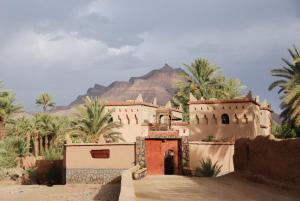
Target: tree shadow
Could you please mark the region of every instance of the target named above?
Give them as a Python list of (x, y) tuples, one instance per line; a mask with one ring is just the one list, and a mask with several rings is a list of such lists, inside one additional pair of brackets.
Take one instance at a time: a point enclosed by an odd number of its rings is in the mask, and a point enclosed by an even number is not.
[(101, 186), (101, 188), (98, 193), (94, 196), (93, 201), (118, 201), (120, 193), (121, 187), (121, 183), (120, 179), (116, 179), (107, 184)]

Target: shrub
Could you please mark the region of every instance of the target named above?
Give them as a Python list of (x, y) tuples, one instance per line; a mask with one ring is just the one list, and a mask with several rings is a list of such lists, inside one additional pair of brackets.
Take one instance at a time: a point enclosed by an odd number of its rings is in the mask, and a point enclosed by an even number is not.
[(290, 125), (286, 124), (281, 124), (283, 125), (278, 124), (274, 124), (274, 126), (272, 128), (272, 132), (276, 138), (284, 139), (293, 138), (297, 137), (297, 133), (296, 130), (297, 130), (296, 128), (292, 128)]
[(15, 140), (11, 138), (6, 138), (1, 142), (0, 143), (0, 167), (5, 168), (12, 168), (17, 166), (17, 162), (16, 159), (18, 156), (17, 151), (15, 145)]
[(205, 177), (215, 177), (220, 173), (222, 166), (223, 165), (219, 166), (218, 163), (219, 162), (216, 162), (213, 164), (211, 159), (209, 158), (208, 157), (205, 161), (204, 158), (201, 162), (200, 167), (196, 169), (196, 176)]
[(43, 155), (45, 160), (59, 160), (63, 159), (63, 153), (62, 149), (58, 149), (50, 148), (52, 149), (45, 150), (43, 151)]

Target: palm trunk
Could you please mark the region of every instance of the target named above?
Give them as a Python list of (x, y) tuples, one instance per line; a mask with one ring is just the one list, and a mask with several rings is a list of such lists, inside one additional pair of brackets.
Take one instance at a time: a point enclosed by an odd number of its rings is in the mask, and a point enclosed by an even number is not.
[(41, 136), (39, 136), (39, 142), (40, 154), (42, 154), (43, 150), (43, 137)]
[(37, 134), (34, 134), (34, 140), (33, 138), (34, 148), (34, 155), (37, 157), (39, 154), (39, 143)]
[(48, 140), (48, 136), (46, 132), (44, 138), (45, 136), (45, 150), (48, 150), (48, 142), (49, 144)]
[(28, 132), (26, 136), (26, 142), (25, 140), (26, 146), (27, 150), (28, 148), (27, 152), (31, 151), (29, 150), (30, 148), (30, 135)]

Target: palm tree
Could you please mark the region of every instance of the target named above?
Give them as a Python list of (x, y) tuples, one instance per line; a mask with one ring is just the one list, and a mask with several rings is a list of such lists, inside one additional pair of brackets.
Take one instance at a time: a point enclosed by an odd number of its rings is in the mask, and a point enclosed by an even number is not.
[(226, 79), (221, 72), (220, 68), (216, 65), (211, 63), (206, 59), (201, 59), (196, 59), (191, 65), (184, 64), (185, 68), (186, 66), (187, 71), (182, 74), (184, 81), (178, 84), (178, 90), (173, 99), (173, 103), (178, 106), (180, 104), (182, 105), (184, 113), (184, 120), (188, 120), (188, 108), (189, 94), (191, 93), (198, 99), (202, 98), (207, 99), (213, 98), (220, 99), (231, 99), (241, 95), (242, 89), (239, 80), (235, 79)]
[(47, 112), (49, 107), (53, 107), (55, 106), (55, 102), (54, 102), (52, 97), (47, 93), (42, 93), (41, 96), (40, 94), (36, 100), (36, 105), (40, 106), (41, 107), (42, 107), (43, 112)]
[(22, 106), (18, 104), (15, 104), (15, 96), (12, 92), (5, 90), (1, 87), (0, 90), (0, 127), (0, 138), (1, 140), (2, 136), (5, 136), (5, 126), (7, 123), (11, 123), (13, 122), (11, 118), (12, 115), (22, 110)]
[(197, 59), (190, 65), (184, 64), (187, 70), (187, 72), (183, 74), (184, 78), (187, 81), (183, 84), (189, 86), (189, 87), (196, 98), (200, 99), (202, 97), (206, 99), (213, 98), (218, 98), (214, 96), (219, 93), (218, 92), (222, 86), (224, 82), (224, 77), (220, 75), (220, 68), (214, 64), (210, 63), (208, 60), (204, 59)]
[(123, 139), (120, 133), (114, 130), (120, 127), (120, 124), (113, 122), (112, 117), (112, 111), (105, 111), (105, 106), (99, 103), (98, 98), (85, 97), (85, 103), (83, 108), (78, 108), (79, 112), (76, 119), (73, 123), (75, 127), (73, 134), (76, 133), (86, 142), (100, 142), (102, 143), (108, 141), (116, 142)]
[(270, 72), (273, 74), (271, 75), (280, 78), (269, 85), (269, 90), (273, 90), (274, 88), (278, 88), (278, 94), (282, 94), (280, 97), (282, 101), (281, 106), (282, 110), (281, 115), (285, 121), (297, 126), (300, 126), (300, 68), (300, 55), (295, 45), (293, 48), (288, 50), (289, 53), (292, 59), (292, 63), (286, 59), (282, 59), (286, 66), (284, 66), (281, 68), (274, 69)]

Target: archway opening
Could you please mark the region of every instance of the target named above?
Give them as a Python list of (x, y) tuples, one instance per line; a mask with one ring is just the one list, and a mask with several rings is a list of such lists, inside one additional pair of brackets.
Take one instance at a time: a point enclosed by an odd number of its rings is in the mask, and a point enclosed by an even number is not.
[(174, 175), (175, 173), (175, 168), (174, 155), (174, 151), (171, 149), (170, 149), (165, 152), (164, 163), (164, 171), (165, 175)]

